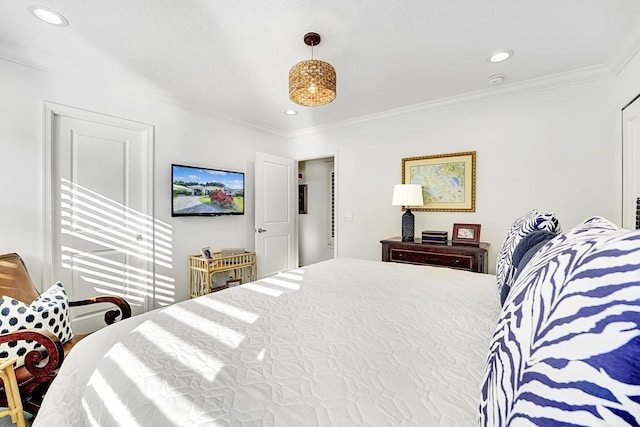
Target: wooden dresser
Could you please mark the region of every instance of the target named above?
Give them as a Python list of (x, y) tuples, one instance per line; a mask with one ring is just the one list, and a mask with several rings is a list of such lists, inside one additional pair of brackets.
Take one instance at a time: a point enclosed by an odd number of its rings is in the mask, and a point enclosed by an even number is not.
[(446, 244), (436, 244), (416, 242), (402, 242), (401, 238), (396, 237), (388, 239), (382, 240), (382, 261), (449, 267), (481, 273), (488, 273), (488, 253), (489, 243), (481, 242), (479, 246), (459, 245), (461, 244), (452, 245), (450, 241)]

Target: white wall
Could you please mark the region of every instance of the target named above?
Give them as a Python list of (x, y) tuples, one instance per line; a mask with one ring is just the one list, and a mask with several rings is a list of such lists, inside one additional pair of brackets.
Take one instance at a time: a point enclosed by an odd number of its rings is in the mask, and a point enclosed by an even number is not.
[[(601, 215), (620, 222), (621, 189), (620, 109), (640, 91), (640, 57), (636, 56), (616, 78), (450, 108), (430, 109), (292, 136), (287, 148), (285, 138), (194, 111), (155, 96), (120, 87), (107, 87), (100, 82), (85, 81), (77, 76), (63, 77), (0, 60), (0, 148), (0, 179), (4, 191), (0, 203), (0, 253), (17, 251), (23, 256), (36, 282), (42, 278), (44, 182), (43, 102), (49, 101), (152, 124), (156, 130), (155, 173), (156, 218), (172, 226), (174, 263), (172, 275), (176, 282), (176, 299), (187, 298), (187, 257), (203, 245), (253, 247), (253, 160), (256, 150), (304, 160), (336, 153), (338, 256), (380, 259), (380, 239), (400, 234), (400, 208), (390, 206), (393, 185), (401, 181), (401, 158), (473, 150), (477, 151), (477, 208), (475, 213), (444, 213), (416, 212), (416, 230), (435, 229), (451, 231), (453, 222), (482, 223), (481, 240), (491, 242), (490, 271), (494, 270), (495, 254), (511, 221), (531, 208), (556, 211), (566, 229), (591, 215)], [(170, 218), (170, 164), (174, 162), (243, 171), (247, 173), (246, 215), (242, 217), (193, 218)], [(344, 212), (353, 212), (353, 222), (342, 221)]]
[[(185, 108), (164, 98), (121, 87), (110, 87), (96, 81), (85, 81), (77, 76), (64, 77), (0, 60), (0, 137), (0, 179), (3, 189), (3, 196), (0, 200), (0, 253), (17, 252), (22, 255), (35, 282), (39, 284), (43, 275), (44, 145), (43, 125), (44, 113), (44, 102), (48, 101), (155, 125), (155, 218), (171, 226), (174, 270), (167, 273), (176, 281), (176, 300), (186, 299), (188, 295), (188, 255), (198, 253), (200, 247), (210, 245), (214, 248), (239, 247), (254, 248), (253, 158), (256, 150), (283, 156), (286, 152), (286, 138)], [(170, 217), (171, 182), (170, 163), (205, 166), (245, 172), (246, 187), (245, 215), (232, 217), (174, 218)]]
[(299, 169), (303, 174), (303, 179), (298, 184), (307, 184), (308, 200), (308, 213), (298, 215), (299, 264), (303, 266), (333, 258), (334, 248), (328, 245), (329, 235), (329, 226), (328, 222), (330, 213), (329, 182), (329, 168), (333, 163), (333, 159), (324, 159), (307, 160), (299, 163)]
[[(446, 230), (451, 234), (453, 223), (481, 223), (481, 240), (491, 243), (489, 269), (494, 273), (496, 256), (506, 231), (515, 218), (534, 208), (544, 211), (556, 211), (565, 230), (592, 215), (601, 215), (620, 223), (620, 157), (619, 130), (621, 101), (615, 90), (615, 78), (448, 108), (429, 109), (336, 127), (298, 134), (290, 138), (291, 150), (297, 158), (311, 157), (317, 153), (337, 151), (338, 257), (381, 259), (380, 239), (401, 235), (401, 209), (391, 206), (392, 186), (401, 182), (401, 159), (408, 157), (468, 151), (477, 151), (477, 194), (476, 213), (416, 212), (416, 232), (425, 229)], [(353, 213), (353, 222), (343, 221), (345, 212)]]

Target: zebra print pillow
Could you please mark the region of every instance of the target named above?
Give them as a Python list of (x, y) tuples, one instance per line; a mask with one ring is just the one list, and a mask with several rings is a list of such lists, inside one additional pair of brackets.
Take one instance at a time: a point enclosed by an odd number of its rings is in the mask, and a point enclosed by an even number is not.
[(516, 248), (522, 239), (530, 233), (537, 230), (545, 230), (557, 234), (561, 232), (561, 228), (558, 220), (553, 212), (541, 213), (534, 209), (516, 220), (510, 228), (506, 235), (497, 258), (496, 269), (496, 275), (499, 295), (501, 294), (505, 285), (512, 286), (514, 272), (511, 267), (513, 254)]
[(480, 410), (480, 424), (486, 426), (529, 425), (558, 425), (587, 426), (640, 425), (640, 231), (631, 232), (620, 229), (603, 218), (595, 217), (547, 243), (544, 250), (538, 251), (519, 275), (506, 300), (492, 340), (486, 365)]

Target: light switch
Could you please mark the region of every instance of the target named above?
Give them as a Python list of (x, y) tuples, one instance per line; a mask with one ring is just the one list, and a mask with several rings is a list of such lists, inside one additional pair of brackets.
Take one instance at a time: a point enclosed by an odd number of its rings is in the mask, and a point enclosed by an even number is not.
[(346, 221), (353, 221), (353, 213), (351, 212), (344, 212), (343, 215), (343, 220)]

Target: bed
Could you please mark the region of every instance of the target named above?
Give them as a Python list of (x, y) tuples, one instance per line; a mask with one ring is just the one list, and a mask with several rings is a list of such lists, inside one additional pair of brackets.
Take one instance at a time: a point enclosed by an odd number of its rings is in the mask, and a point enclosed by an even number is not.
[(494, 276), (442, 268), (350, 259), (335, 259), (180, 303), (117, 323), (86, 338), (68, 357), (48, 393), (34, 425), (168, 426), (175, 425), (260, 425), (294, 426), (331, 425), (468, 425), (476, 423), (478, 398), (486, 353), (499, 312)]
[(640, 230), (627, 231), (600, 217), (589, 218), (565, 232), (553, 213), (533, 210), (513, 222), (498, 252), (495, 276), (444, 268), (348, 259), (331, 260), (166, 307), (114, 324), (82, 340), (65, 360), (44, 401), (33, 426), (175, 426), (198, 425), (223, 426), (523, 426), (548, 425), (599, 426), (640, 425)]

